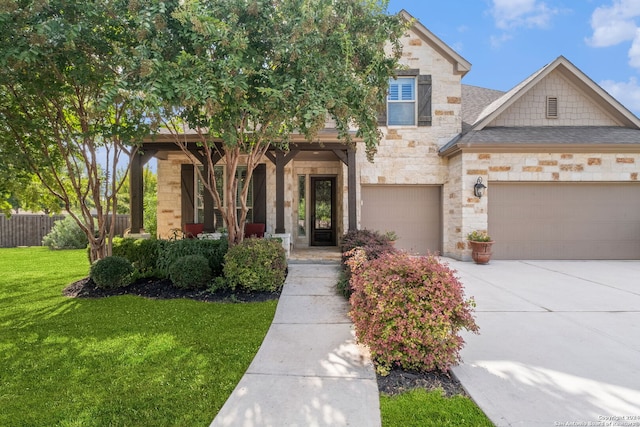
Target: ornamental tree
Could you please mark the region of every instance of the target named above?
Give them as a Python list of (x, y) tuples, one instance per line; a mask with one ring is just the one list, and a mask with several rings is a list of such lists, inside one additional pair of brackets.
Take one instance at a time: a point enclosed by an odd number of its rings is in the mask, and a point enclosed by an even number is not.
[(136, 28), (126, 0), (73, 2), (59, 0), (3, 2), (0, 6), (0, 110), (0, 144), (2, 152), (19, 152), (25, 168), (39, 179), (43, 186), (60, 201), (88, 237), (90, 244), (90, 257), (93, 262), (111, 253), (110, 241), (115, 232), (115, 217), (117, 202), (117, 191), (122, 182), (116, 179), (118, 165), (128, 153), (132, 145), (149, 131), (144, 122), (140, 93), (135, 86), (137, 71), (135, 49), (137, 43)]
[[(247, 194), (254, 169), (270, 147), (287, 151), (290, 134), (299, 133), (311, 141), (324, 126), (328, 116), (335, 121), (340, 138), (347, 144), (354, 144), (351, 129), (356, 128), (355, 136), (364, 141), (369, 158), (373, 158), (380, 136), (377, 126), (377, 110), (384, 103), (389, 77), (393, 75), (400, 52), (399, 38), (405, 25), (400, 16), (389, 16), (386, 11), (387, 1), (355, 0), (230, 0), (214, 2), (184, 0), (167, 9), (165, 15), (137, 13), (148, 20), (141, 26), (146, 36), (139, 50), (147, 59), (143, 68), (148, 87), (144, 92), (157, 104), (156, 117), (158, 125), (173, 136), (173, 140), (195, 166), (205, 164), (206, 177), (196, 166), (196, 171), (221, 212), (232, 244), (242, 241), (247, 212)], [(225, 189), (226, 205), (219, 193), (213, 166), (217, 158), (223, 158), (226, 165)], [(240, 185), (236, 178), (236, 169), (241, 162), (247, 166), (246, 177)], [(198, 141), (196, 148), (186, 142), (185, 133), (194, 133)], [(239, 216), (236, 206), (241, 205)]]

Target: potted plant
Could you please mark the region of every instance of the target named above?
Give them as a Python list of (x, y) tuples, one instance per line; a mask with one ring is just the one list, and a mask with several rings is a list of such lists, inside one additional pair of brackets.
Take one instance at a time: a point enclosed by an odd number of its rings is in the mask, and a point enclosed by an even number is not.
[(468, 238), (472, 251), (472, 259), (478, 264), (487, 264), (490, 260), (492, 253), (492, 249), (493, 241), (486, 231), (475, 230), (468, 234), (467, 238)]
[(394, 245), (396, 240), (398, 240), (398, 235), (393, 231), (387, 231), (386, 233), (385, 231), (384, 237), (388, 240), (391, 245)]

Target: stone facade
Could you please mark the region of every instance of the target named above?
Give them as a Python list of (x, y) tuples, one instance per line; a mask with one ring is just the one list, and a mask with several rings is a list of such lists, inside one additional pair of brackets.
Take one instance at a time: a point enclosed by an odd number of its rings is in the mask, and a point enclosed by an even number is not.
[[(408, 31), (402, 39), (404, 49), (400, 62), (410, 69), (418, 69), (420, 74), (431, 75), (432, 81), (431, 103), (432, 109), (432, 126), (408, 127), (393, 126), (381, 128), (383, 136), (372, 164), (367, 161), (363, 144), (359, 145), (357, 152), (358, 180), (359, 184), (409, 185), (444, 185), (450, 175), (448, 161), (438, 155), (438, 150), (461, 131), (461, 75), (453, 72), (455, 65), (415, 31)], [(358, 218), (361, 218), (360, 206), (358, 206)], [(361, 194), (358, 188), (358, 200)], [(446, 240), (449, 233), (444, 233)], [(446, 224), (448, 217), (444, 215)]]
[[(380, 126), (382, 138), (373, 162), (367, 162), (364, 143), (358, 143), (356, 153), (356, 191), (358, 228), (362, 228), (361, 189), (363, 185), (440, 185), (442, 201), (442, 254), (459, 259), (470, 260), (470, 249), (466, 237), (470, 231), (488, 229), (488, 209), (492, 182), (638, 182), (640, 162), (640, 148), (617, 153), (595, 145), (586, 152), (584, 144), (547, 144), (548, 149), (513, 149), (514, 143), (502, 141), (505, 145), (494, 144), (490, 150), (466, 146), (447, 156), (439, 151), (462, 133), (462, 76), (466, 73), (464, 60), (443, 50), (441, 43), (417, 26), (408, 31), (401, 40), (404, 47), (401, 62), (407, 69), (418, 70), (419, 75), (431, 75), (431, 126)], [(488, 113), (485, 121), (478, 120), (485, 129), (509, 127), (624, 126), (636, 129), (634, 120), (617, 111), (607, 98), (599, 98), (589, 91), (587, 79), (575, 79), (569, 66), (561, 70), (553, 68), (540, 79), (536, 73), (535, 84), (527, 85), (531, 80), (523, 82), (514, 93), (514, 101), (501, 109)], [(307, 198), (309, 194), (309, 176), (336, 176), (338, 236), (348, 230), (348, 170), (344, 163), (325, 154), (323, 161), (315, 161), (308, 155), (293, 159), (285, 168), (285, 228), (295, 246), (308, 246), (308, 238), (298, 235), (299, 176), (305, 176)], [(180, 164), (187, 161), (182, 154), (170, 154), (158, 162), (158, 230), (161, 237), (170, 237), (172, 229), (181, 228)], [(267, 169), (267, 232), (273, 234), (276, 220), (275, 181), (275, 167), (270, 160), (264, 159)], [(473, 188), (479, 176), (487, 187), (486, 196), (479, 199), (473, 195)], [(546, 109), (548, 96), (557, 98), (557, 118), (548, 118)]]
[[(498, 182), (631, 182), (638, 181), (638, 167), (640, 163), (640, 154), (556, 152), (557, 153), (468, 153), (460, 154), (449, 160), (451, 165), (462, 165), (460, 177), (462, 184), (453, 188), (462, 188), (463, 201), (455, 190), (449, 193), (449, 197), (452, 201), (449, 213), (453, 224), (459, 224), (446, 229), (449, 239), (445, 238), (444, 253), (449, 256), (469, 261), (471, 257), (466, 235), (473, 230), (487, 230), (488, 226), (487, 206), (491, 196), (491, 184)], [(479, 176), (487, 186), (486, 195), (481, 199), (472, 196), (474, 184)], [(447, 207), (447, 199), (445, 199), (445, 210)], [(462, 209), (456, 209), (457, 204)]]
[(181, 210), (181, 164), (187, 162), (186, 158), (183, 154), (171, 153), (164, 159), (158, 159), (157, 166), (158, 181), (157, 186), (157, 232), (159, 238), (168, 238), (172, 236), (175, 229), (180, 230), (182, 217)]

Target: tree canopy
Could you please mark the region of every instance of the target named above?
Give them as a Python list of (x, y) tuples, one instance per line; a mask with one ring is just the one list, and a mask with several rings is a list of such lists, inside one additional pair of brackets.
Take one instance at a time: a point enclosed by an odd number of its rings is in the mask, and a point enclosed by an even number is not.
[[(377, 126), (377, 109), (384, 103), (389, 78), (394, 72), (400, 52), (399, 38), (406, 25), (399, 16), (388, 15), (386, 0), (157, 0), (145, 1), (127, 0), (70, 2), (63, 0), (22, 0), (0, 3), (0, 153), (18, 149), (22, 160), (0, 162), (9, 171), (27, 170), (26, 179), (34, 174), (62, 203), (88, 236), (93, 260), (109, 254), (108, 240), (115, 228), (107, 229), (107, 216), (116, 214), (117, 193), (122, 183), (117, 172), (123, 156), (149, 132), (149, 124), (171, 132), (175, 142), (195, 165), (204, 165), (204, 175), (195, 168), (223, 215), (232, 244), (241, 240), (247, 209), (246, 201), (253, 170), (270, 147), (287, 151), (291, 134), (300, 134), (312, 142), (328, 117), (334, 120), (340, 138), (347, 144), (354, 144), (354, 137), (364, 141), (368, 157), (373, 158), (380, 136)], [(225, 160), (225, 201), (220, 196), (213, 165), (221, 157)], [(195, 148), (185, 143), (184, 132), (195, 132), (199, 141)], [(241, 162), (247, 166), (246, 177), (240, 185), (235, 171)], [(106, 166), (99, 166), (98, 151), (106, 152)]]
[[(90, 242), (92, 260), (101, 258), (110, 253), (109, 237), (113, 237), (115, 221), (111, 221), (111, 229), (107, 227), (109, 215), (115, 215), (119, 183), (115, 179), (118, 164), (128, 152), (128, 148), (149, 131), (144, 119), (144, 108), (140, 108), (141, 96), (135, 84), (138, 73), (134, 52), (138, 41), (136, 24), (125, 0), (73, 2), (61, 0), (12, 1), (0, 4), (0, 114), (0, 152), (19, 151), (22, 164), (4, 162), (15, 169), (24, 168), (37, 177), (45, 188), (59, 200), (84, 231)], [(100, 165), (99, 150), (106, 153), (103, 157), (106, 164)]]
[[(377, 126), (377, 110), (384, 103), (389, 77), (393, 75), (400, 52), (399, 38), (405, 28), (401, 17), (386, 14), (387, 1), (363, 0), (230, 0), (215, 2), (183, 0), (168, 14), (154, 18), (144, 25), (147, 37), (141, 51), (146, 59), (143, 66), (148, 87), (145, 91), (158, 107), (157, 118), (163, 128), (170, 131), (175, 141), (194, 164), (205, 163), (207, 176), (201, 176), (205, 186), (221, 209), (232, 242), (241, 240), (247, 211), (246, 200), (253, 170), (269, 147), (287, 150), (290, 136), (297, 132), (311, 142), (323, 127), (328, 116), (334, 120), (340, 138), (347, 144), (353, 144), (354, 137), (363, 139), (370, 160), (375, 153), (380, 136)], [(230, 200), (222, 201), (217, 190), (213, 165), (216, 152), (223, 157), (226, 165), (225, 193)], [(234, 200), (237, 190), (236, 168), (241, 160), (248, 166), (239, 202)], [(197, 133), (201, 157), (183, 141), (186, 130)], [(236, 204), (242, 206), (240, 217), (236, 212)]]

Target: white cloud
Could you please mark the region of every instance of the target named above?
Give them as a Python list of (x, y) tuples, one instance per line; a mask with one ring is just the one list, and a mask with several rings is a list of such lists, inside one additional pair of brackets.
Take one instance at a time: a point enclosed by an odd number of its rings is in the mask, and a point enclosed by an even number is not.
[(595, 47), (603, 47), (612, 46), (625, 41), (633, 40), (636, 35), (636, 30), (637, 26), (635, 20), (640, 14), (640, 0), (614, 0), (610, 6), (602, 6), (595, 9), (591, 18), (591, 26), (593, 30), (593, 36), (586, 42)]
[(490, 43), (492, 48), (497, 49), (501, 47), (503, 43), (513, 38), (510, 34), (504, 33), (499, 36), (493, 36), (495, 35), (490, 36)]
[(629, 64), (632, 68), (640, 69), (640, 29), (635, 21), (640, 17), (640, 0), (614, 0), (610, 5), (596, 8), (592, 14), (591, 23), (593, 34), (591, 38), (586, 39), (586, 42), (593, 47), (607, 47), (616, 45), (625, 42), (632, 42), (628, 52)]
[(636, 29), (634, 38), (630, 49), (628, 53), (629, 61), (629, 65), (634, 68), (640, 69), (640, 29)]
[(631, 77), (628, 82), (618, 82), (610, 80), (607, 80), (600, 82), (600, 86), (636, 115), (639, 115), (640, 111), (640, 85), (635, 77)]
[(546, 27), (549, 23), (552, 16), (558, 13), (558, 10), (550, 8), (543, 2), (536, 0), (493, 0), (493, 6), (491, 12), (495, 20), (497, 27), (505, 30), (523, 26), (526, 27)]

